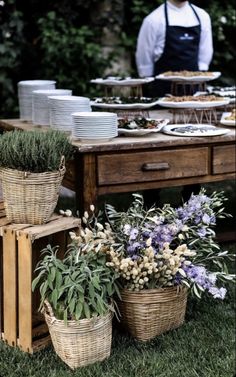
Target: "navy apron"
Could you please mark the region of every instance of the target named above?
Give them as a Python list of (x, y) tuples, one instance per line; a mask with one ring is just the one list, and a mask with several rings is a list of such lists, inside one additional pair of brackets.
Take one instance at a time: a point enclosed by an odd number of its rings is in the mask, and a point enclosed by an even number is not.
[[(159, 60), (155, 63), (154, 70), (154, 76), (170, 70), (173, 71), (187, 70), (192, 71), (199, 71), (198, 63), (199, 45), (200, 41), (201, 27), (200, 19), (192, 5), (189, 3), (199, 23), (198, 25), (192, 27), (176, 26), (170, 26), (168, 18), (167, 4), (165, 1), (164, 7), (166, 26), (166, 31), (164, 51)], [(155, 80), (152, 96), (157, 97), (162, 96), (166, 93), (170, 93), (171, 83), (161, 80)]]

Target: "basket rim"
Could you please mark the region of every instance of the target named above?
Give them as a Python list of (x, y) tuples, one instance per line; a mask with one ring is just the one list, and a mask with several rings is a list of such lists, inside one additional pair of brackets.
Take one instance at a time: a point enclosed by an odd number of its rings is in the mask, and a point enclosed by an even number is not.
[(103, 315), (93, 316), (90, 318), (83, 318), (78, 320), (72, 319), (74, 320), (67, 320), (66, 323), (65, 323), (64, 319), (59, 319), (55, 316), (51, 305), (48, 301), (49, 300), (45, 300), (42, 308), (41, 311), (42, 314), (51, 321), (51, 323), (57, 322), (58, 323), (62, 323), (62, 322), (68, 326), (79, 325), (85, 325), (89, 324), (93, 322), (95, 323), (99, 321), (100, 320), (105, 320), (105, 319), (110, 317), (111, 315), (113, 318), (113, 313), (111, 309), (108, 309), (106, 313)]
[(66, 169), (65, 166), (62, 167), (57, 170), (53, 170), (51, 171), (49, 170), (41, 172), (31, 172), (31, 171), (15, 169), (6, 167), (1, 167), (0, 165), (0, 171), (7, 172), (15, 173), (15, 174), (27, 176), (28, 175), (37, 175), (50, 174), (54, 174), (60, 172), (65, 172)]
[(123, 291), (123, 293), (133, 295), (137, 294), (148, 295), (146, 294), (160, 293), (176, 291), (179, 292), (186, 291), (189, 289), (185, 286), (183, 285), (180, 285), (176, 286), (169, 286), (157, 288), (150, 288), (152, 289), (145, 288), (138, 291), (130, 290), (126, 288), (122, 288), (121, 291), (121, 295)]

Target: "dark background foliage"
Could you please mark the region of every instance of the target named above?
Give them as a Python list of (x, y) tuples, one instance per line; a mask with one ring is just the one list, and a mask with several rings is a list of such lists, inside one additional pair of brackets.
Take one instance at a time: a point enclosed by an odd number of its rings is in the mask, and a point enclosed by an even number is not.
[[(74, 94), (93, 96), (97, 88), (89, 84), (89, 79), (103, 76), (105, 72), (114, 70), (112, 63), (116, 62), (118, 68), (121, 57), (120, 47), (129, 52), (130, 63), (128, 72), (117, 68), (115, 73), (133, 75), (137, 75), (134, 58), (135, 48), (138, 31), (144, 17), (157, 6), (162, 3), (162, 0), (152, 0), (148, 2), (144, 0), (102, 0), (76, 0), (72, 1), (62, 0), (55, 1), (51, 0), (6, 0), (0, 2), (0, 100), (1, 106), (0, 117), (17, 117), (18, 113), (17, 92), (17, 81), (31, 79), (56, 79), (58, 88), (67, 88), (72, 89)], [(214, 41), (214, 58), (210, 69), (223, 72), (219, 83), (230, 85), (234, 83), (234, 62), (235, 56), (234, 29), (236, 16), (234, 8), (234, 0), (229, 0), (226, 5), (219, 0), (210, 0), (206, 2), (201, 0), (192, 2), (207, 10), (211, 16), (212, 20)], [(109, 40), (110, 34), (115, 38), (115, 42)], [(105, 52), (104, 48), (108, 45), (110, 48)]]

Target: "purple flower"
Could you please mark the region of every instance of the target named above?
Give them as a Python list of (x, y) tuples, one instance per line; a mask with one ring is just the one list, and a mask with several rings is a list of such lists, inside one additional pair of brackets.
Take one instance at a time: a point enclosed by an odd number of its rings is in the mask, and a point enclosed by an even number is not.
[(132, 228), (130, 231), (130, 240), (135, 240), (136, 239), (139, 232), (137, 228)]
[(202, 222), (207, 225), (209, 225), (211, 221), (211, 220), (210, 216), (206, 213), (204, 213), (202, 217)]
[(205, 227), (201, 227), (201, 228), (197, 230), (197, 234), (198, 234), (200, 238), (204, 238), (206, 236), (207, 232)]
[(227, 290), (224, 288), (223, 287), (219, 288), (215, 287), (211, 287), (209, 290), (209, 294), (210, 293), (212, 294), (214, 298), (218, 298), (223, 300), (225, 297)]

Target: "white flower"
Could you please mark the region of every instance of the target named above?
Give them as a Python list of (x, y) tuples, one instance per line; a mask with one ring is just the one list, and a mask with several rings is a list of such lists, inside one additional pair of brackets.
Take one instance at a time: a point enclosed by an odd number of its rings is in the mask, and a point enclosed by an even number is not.
[(130, 233), (131, 225), (129, 224), (125, 224), (123, 228), (123, 231), (125, 235), (129, 235)]
[(62, 215), (66, 214), (65, 213), (65, 211), (63, 210), (59, 210), (59, 213)]
[(91, 204), (90, 207), (90, 209), (93, 213), (95, 209), (94, 205)]
[(146, 244), (147, 246), (151, 246), (152, 240), (152, 238), (151, 237), (147, 239)]
[(227, 22), (227, 18), (224, 16), (223, 15), (220, 19), (221, 23), (226, 24)]
[(69, 235), (72, 240), (75, 239), (76, 235), (74, 232), (69, 232)]
[(96, 224), (98, 229), (99, 230), (103, 230), (104, 228), (102, 224), (98, 223)]
[(89, 217), (88, 212), (86, 210), (84, 213), (84, 216), (87, 220)]
[(70, 217), (72, 216), (72, 211), (68, 209), (65, 211), (65, 216)]
[(5, 2), (4, 1), (0, 1), (0, 6), (4, 6), (5, 4)]

